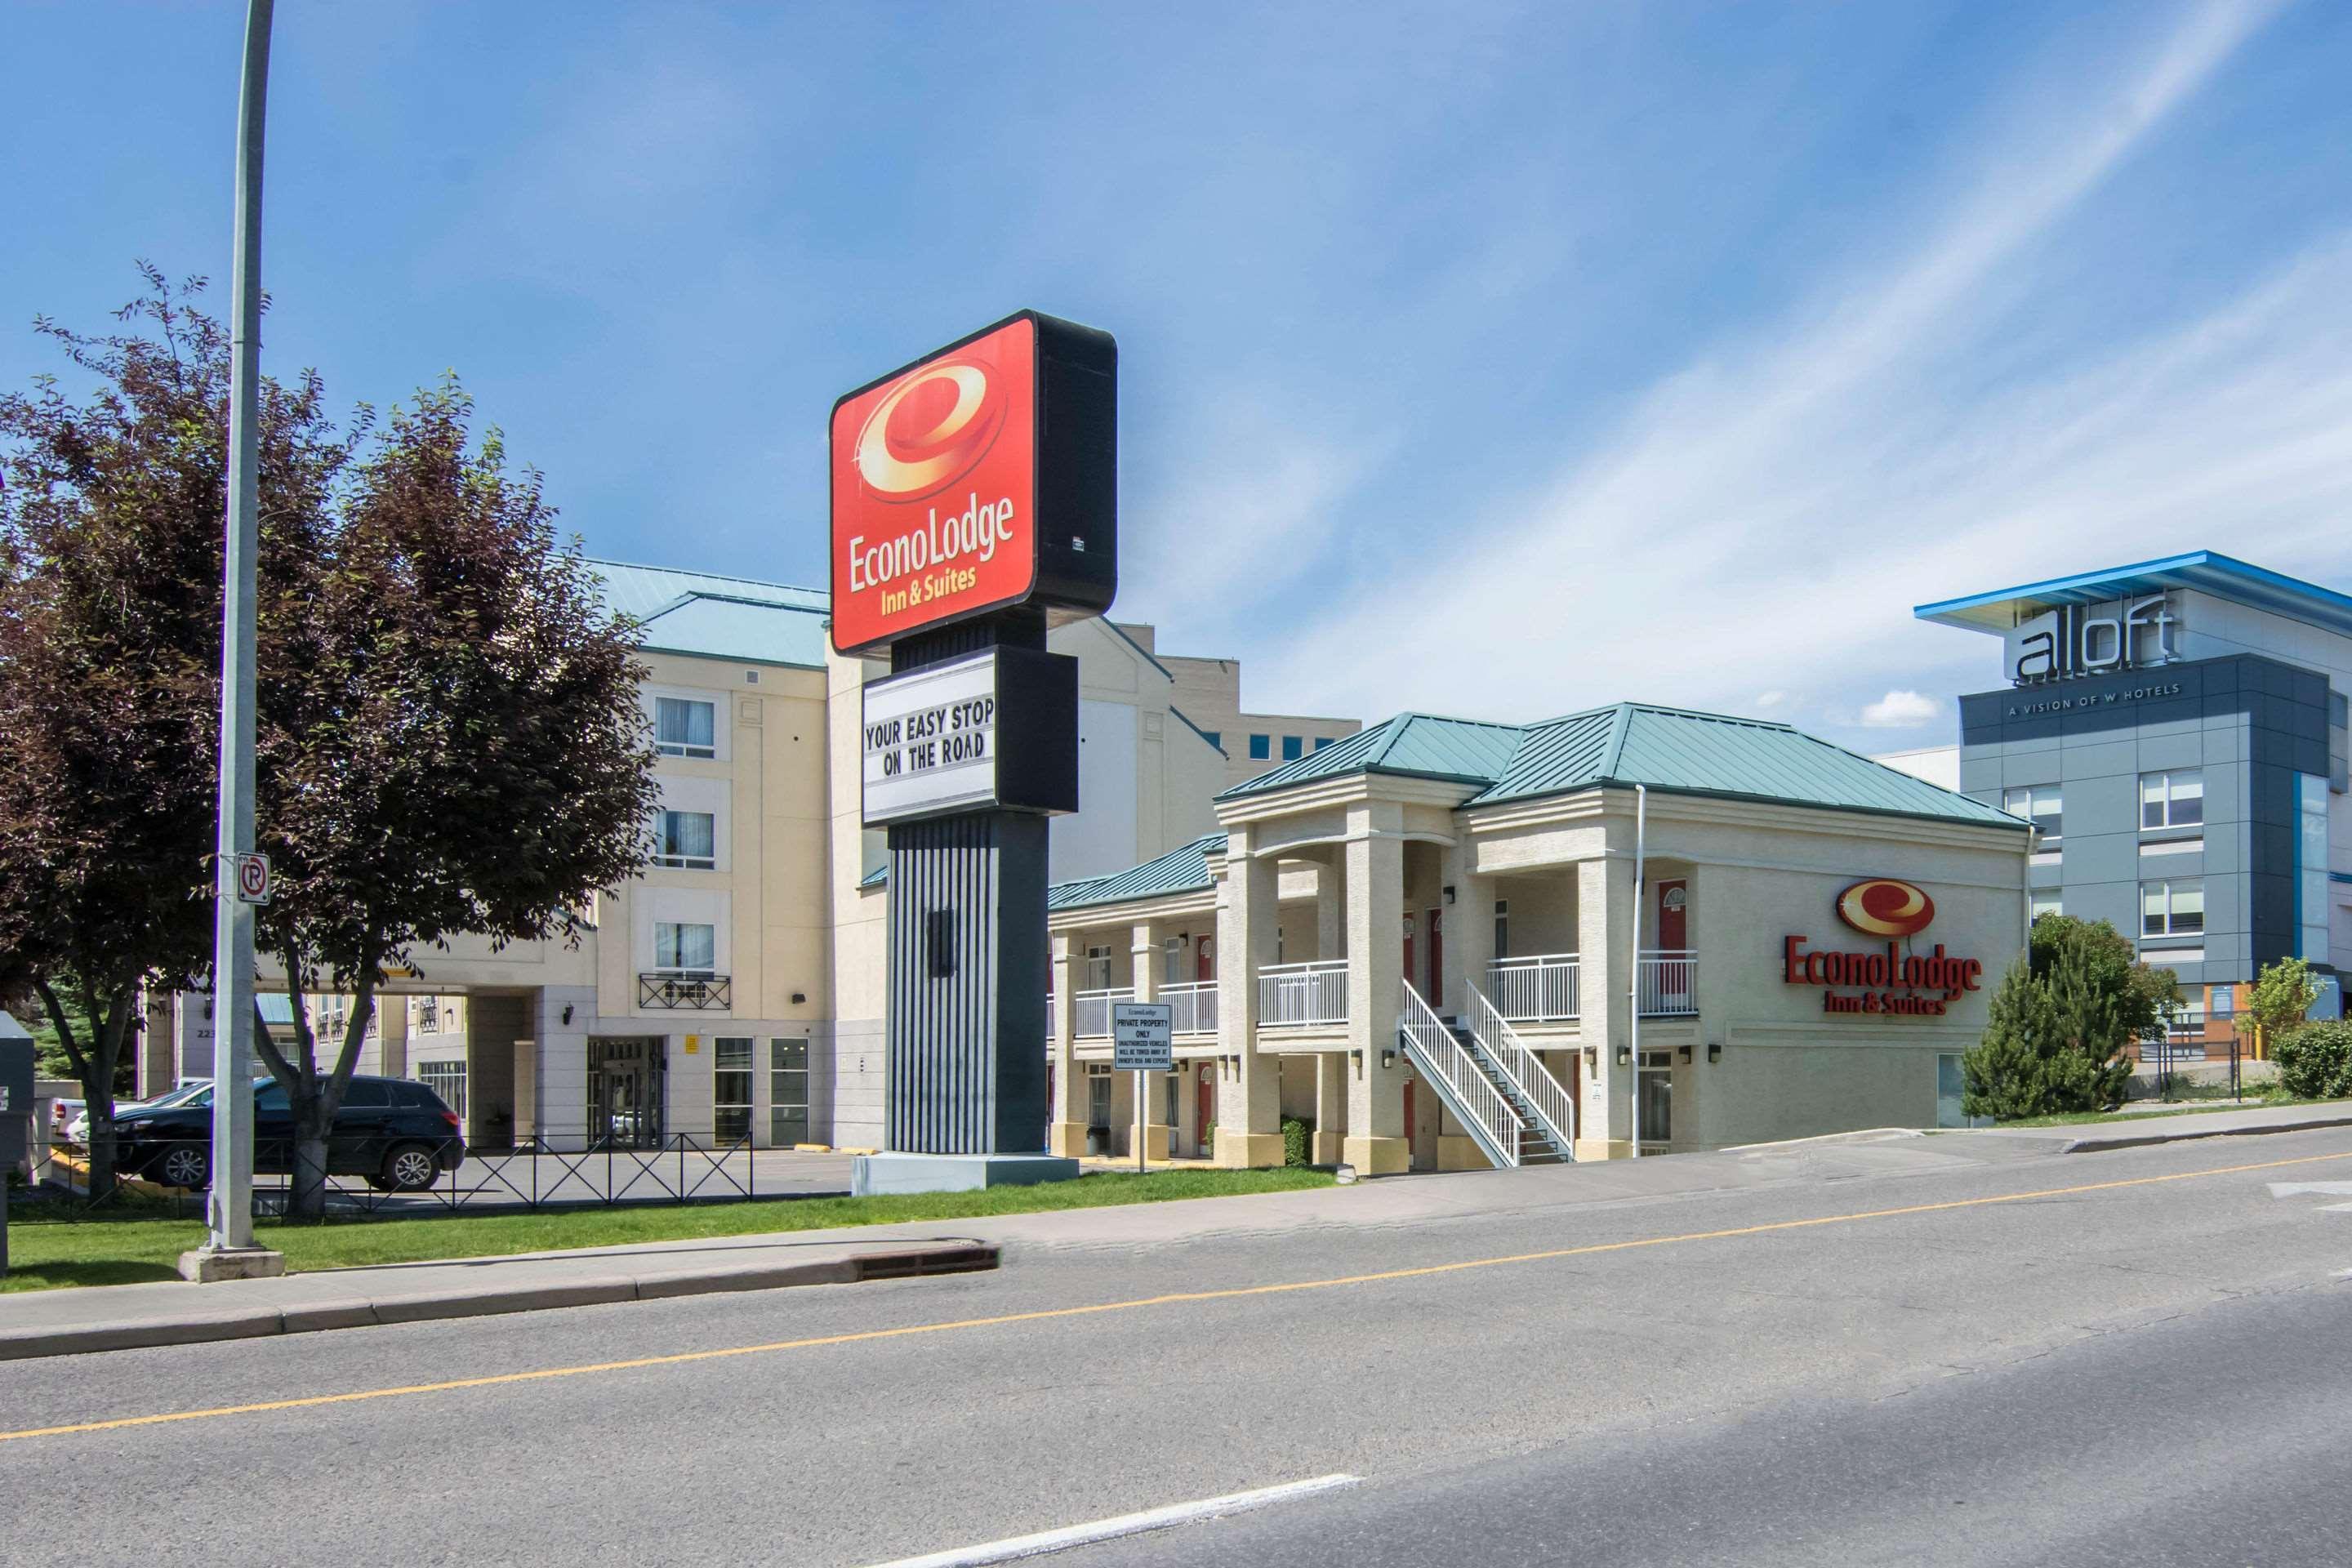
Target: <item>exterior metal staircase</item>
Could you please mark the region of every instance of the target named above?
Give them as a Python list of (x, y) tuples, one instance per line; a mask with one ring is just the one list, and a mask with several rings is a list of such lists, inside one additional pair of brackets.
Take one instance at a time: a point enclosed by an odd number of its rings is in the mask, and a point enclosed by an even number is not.
[(1405, 984), (1399, 1037), (1408, 1058), (1495, 1165), (1507, 1168), (1572, 1162), (1572, 1110), (1557, 1082), (1503, 1025), (1500, 1034), (1440, 1017), (1408, 981)]

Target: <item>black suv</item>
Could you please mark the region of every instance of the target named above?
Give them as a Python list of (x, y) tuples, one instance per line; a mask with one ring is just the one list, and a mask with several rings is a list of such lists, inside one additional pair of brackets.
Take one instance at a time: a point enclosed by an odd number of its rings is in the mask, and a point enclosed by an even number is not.
[[(417, 1191), (430, 1186), (441, 1172), (457, 1170), (466, 1155), (460, 1120), (429, 1086), (411, 1080), (354, 1075), (334, 1119), (328, 1143), (328, 1173), (360, 1175), (379, 1191)], [(194, 1189), (207, 1185), (211, 1168), (212, 1091), (209, 1086), (173, 1104), (127, 1108), (117, 1115), (117, 1170), (169, 1185)], [(255, 1082), (255, 1170), (266, 1173), (290, 1173), (294, 1156), (294, 1129), (285, 1089), (272, 1079)]]

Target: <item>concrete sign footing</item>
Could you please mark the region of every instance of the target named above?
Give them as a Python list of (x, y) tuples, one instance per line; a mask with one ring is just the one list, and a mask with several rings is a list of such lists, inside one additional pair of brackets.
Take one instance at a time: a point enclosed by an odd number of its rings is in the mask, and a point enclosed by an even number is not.
[(216, 1248), (204, 1247), (183, 1253), (177, 1263), (182, 1279), (192, 1282), (207, 1283), (226, 1280), (278, 1278), (287, 1273), (284, 1254), (267, 1248)]
[(1075, 1178), (1081, 1173), (1078, 1160), (1041, 1153), (954, 1154), (887, 1152), (856, 1157), (853, 1164), (851, 1194), (858, 1196), (897, 1194), (973, 1191), (997, 1186), (1031, 1184)]

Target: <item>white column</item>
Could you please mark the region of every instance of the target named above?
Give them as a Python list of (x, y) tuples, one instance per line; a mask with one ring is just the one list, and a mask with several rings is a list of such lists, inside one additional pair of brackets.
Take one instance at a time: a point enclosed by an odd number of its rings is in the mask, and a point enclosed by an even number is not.
[(1345, 852), (1349, 1018), (1347, 1033), (1351, 1054), (1344, 1159), (1366, 1175), (1404, 1172), (1410, 1165), (1409, 1131), (1403, 1123), (1403, 1086), (1408, 1069), (1399, 1044), (1398, 1024), (1402, 1000), (1403, 843), (1396, 835), (1402, 817), (1396, 807), (1352, 808)]
[(1579, 1158), (1620, 1157), (1629, 1153), (1631, 1065), (1618, 1066), (1616, 1052), (1631, 1041), (1632, 1007), (1629, 992), (1634, 940), (1635, 900), (1630, 859), (1613, 856), (1577, 863), (1580, 973), (1580, 1032), (1593, 1068), (1580, 1110)]
[(1076, 982), (1074, 952), (1077, 938), (1065, 931), (1051, 937), (1050, 968), (1053, 990), (1049, 1033), (1054, 1078), (1052, 1104), (1049, 1108), (1049, 1152), (1065, 1157), (1082, 1157), (1087, 1152), (1087, 1101), (1081, 1065), (1075, 1057), (1075, 988)]
[(1274, 962), (1278, 914), (1278, 883), (1275, 860), (1252, 858), (1246, 831), (1230, 832), (1219, 927), (1220, 1040), (1225, 1060), (1218, 1075), (1218, 1125), (1214, 1157), (1220, 1165), (1233, 1168), (1282, 1164), (1276, 1057), (1260, 1055), (1255, 1046), (1258, 971)]

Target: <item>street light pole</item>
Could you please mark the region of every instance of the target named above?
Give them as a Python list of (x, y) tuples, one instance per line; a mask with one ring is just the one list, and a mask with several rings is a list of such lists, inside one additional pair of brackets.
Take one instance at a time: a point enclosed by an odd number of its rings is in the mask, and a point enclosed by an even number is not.
[(282, 1273), (282, 1256), (255, 1249), (251, 1212), (253, 1152), (252, 1037), (254, 1016), (254, 904), (238, 895), (238, 861), (255, 847), (255, 809), (258, 358), (261, 304), (260, 254), (266, 92), (274, 0), (249, 0), (240, 96), (233, 266), (228, 487), (224, 567), (223, 657), (215, 889), (215, 943), (213, 973), (215, 1042), (212, 1155), (206, 1246), (182, 1259), (182, 1272), (194, 1279)]

